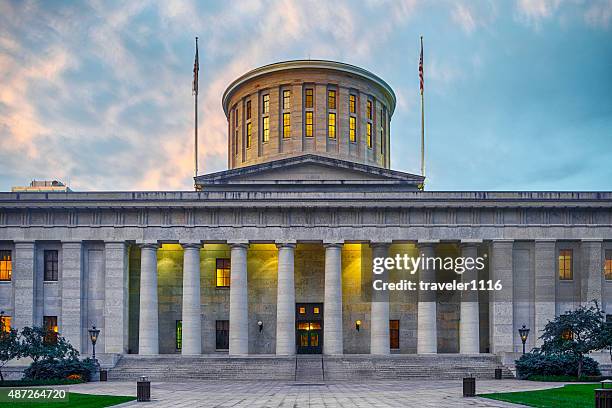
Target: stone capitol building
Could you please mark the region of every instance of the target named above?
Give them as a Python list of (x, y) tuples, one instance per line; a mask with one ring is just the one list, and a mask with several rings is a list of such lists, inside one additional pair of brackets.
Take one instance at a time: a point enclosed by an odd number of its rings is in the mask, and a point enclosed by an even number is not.
[[(104, 192), (30, 191), (0, 192), (0, 306), (5, 324), (17, 328), (41, 324), (59, 333), (84, 355), (92, 353), (87, 331), (94, 323), (101, 331), (96, 350), (113, 378), (126, 378), (146, 371), (152, 375), (181, 377), (181, 365), (202, 378), (298, 378), (300, 370), (335, 379), (363, 376), (459, 375), (468, 371), (478, 376), (512, 360), (523, 347), (517, 331), (524, 325), (531, 329), (526, 348), (536, 347), (541, 329), (553, 317), (595, 299), (606, 313), (612, 314), (612, 192), (452, 192), (422, 191), (424, 177), (391, 169), (391, 122), (397, 99), (389, 84), (374, 74), (356, 66), (331, 61), (297, 60), (268, 65), (250, 71), (232, 82), (223, 94), (222, 105), (227, 118), (228, 170), (195, 176), (196, 191)], [(468, 297), (460, 293), (396, 291), (372, 302), (372, 258), (407, 253), (413, 256), (484, 257), (487, 261), (483, 271), (468, 270), (463, 277), (502, 281), (503, 289), (496, 292), (480, 291)], [(458, 278), (454, 272), (420, 270), (412, 277), (390, 270), (391, 281), (406, 278), (445, 282)]]

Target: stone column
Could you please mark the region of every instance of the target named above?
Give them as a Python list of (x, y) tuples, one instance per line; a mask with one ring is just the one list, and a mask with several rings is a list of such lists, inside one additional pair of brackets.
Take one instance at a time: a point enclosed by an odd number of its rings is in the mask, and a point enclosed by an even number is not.
[[(389, 321), (389, 291), (375, 291), (372, 288), (371, 316), (371, 327), (370, 354), (385, 355), (390, 354)], [(388, 255), (389, 243), (371, 243), (372, 253), (372, 258), (386, 258)], [(388, 282), (388, 272), (386, 269), (381, 275), (373, 275), (373, 279), (380, 279), (384, 282)]]
[(181, 353), (184, 355), (194, 355), (201, 354), (202, 350), (201, 320), (200, 277), (200, 255), (201, 243), (186, 243), (181, 245), (184, 249), (183, 280), (182, 328), (182, 348)]
[(15, 242), (14, 247), (13, 267), (12, 276), (14, 292), (14, 304), (13, 313), (14, 317), (12, 326), (19, 330), (26, 326), (30, 327), (35, 324), (40, 324), (35, 317), (35, 290), (36, 284), (35, 279), (36, 275), (35, 270), (35, 244), (32, 240), (31, 242)]
[(342, 244), (335, 243), (325, 244), (325, 278), (324, 301), (324, 325), (323, 348), (324, 354), (333, 355), (338, 355), (343, 354), (342, 310), (342, 277), (341, 260)]
[(502, 284), (502, 290), (490, 292), (489, 318), (490, 320), (490, 348), (492, 353), (509, 352), (513, 352), (513, 340), (515, 335), (513, 324), (513, 240), (501, 239), (492, 241), (491, 251), (490, 278), (494, 283), (499, 279)]
[(543, 341), (539, 339), (546, 324), (555, 317), (556, 311), (556, 281), (557, 277), (556, 260), (556, 242), (553, 240), (535, 240), (535, 326), (529, 336), (535, 340), (536, 347), (540, 347)]
[(289, 243), (277, 244), (279, 250), (278, 255), (278, 273), (277, 296), (277, 316), (276, 339), (276, 355), (294, 355), (296, 346), (295, 335), (295, 295), (294, 272), (294, 254), (295, 244)]
[(230, 302), (229, 335), (229, 355), (244, 355), (248, 354), (248, 304), (247, 253), (248, 243), (232, 243), (231, 246), (231, 261)]
[(139, 345), (139, 354), (144, 355), (154, 355), (159, 354), (158, 311), (157, 259), (157, 254), (158, 244), (143, 244), (141, 247), (141, 266), (140, 289)]
[[(460, 354), (477, 354), (480, 352), (479, 317), (479, 312), (478, 291), (462, 291), (460, 308)], [(476, 259), (478, 255), (478, 245), (474, 242), (468, 242), (464, 241), (461, 246), (461, 257), (466, 258)], [(478, 271), (475, 267), (475, 265), (470, 263), (470, 268), (465, 270), (461, 277), (463, 282), (478, 281)]]
[(106, 353), (126, 353), (128, 346), (128, 321), (129, 317), (128, 310), (129, 303), (127, 246), (125, 242), (105, 242), (105, 278), (104, 283), (105, 287), (104, 310), (104, 330), (101, 334), (105, 339), (104, 344)]
[(88, 344), (83, 341), (84, 331), (84, 319), (83, 312), (84, 308), (83, 287), (83, 264), (82, 243), (80, 242), (62, 242), (61, 289), (61, 323), (60, 334), (67, 339), (74, 348), (81, 353), (88, 352)]
[[(437, 318), (436, 295), (435, 291), (419, 291), (417, 315), (417, 354), (433, 354), (437, 353)], [(436, 282), (436, 271), (433, 262), (428, 269), (424, 263), (427, 257), (435, 257), (435, 245), (438, 241), (419, 241), (417, 246), (419, 255), (423, 258), (419, 272), (419, 281), (428, 282)]]
[(582, 289), (582, 304), (588, 306), (592, 305), (592, 301), (596, 301), (600, 308), (605, 311), (603, 302), (602, 283), (604, 279), (603, 271), (604, 269), (604, 259), (603, 240), (588, 240), (584, 239), (581, 244), (581, 248), (583, 264), (582, 272), (580, 278)]

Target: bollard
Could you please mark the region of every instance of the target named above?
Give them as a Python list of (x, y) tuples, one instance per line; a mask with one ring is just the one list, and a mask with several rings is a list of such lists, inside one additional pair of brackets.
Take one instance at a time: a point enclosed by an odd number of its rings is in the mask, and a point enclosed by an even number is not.
[(493, 377), (497, 380), (501, 380), (502, 378), (502, 369), (500, 368), (496, 368), (494, 373), (495, 377)]
[(476, 389), (475, 378), (473, 377), (466, 377), (464, 378), (463, 379), (463, 396), (466, 397), (475, 397), (476, 393)]
[(146, 376), (141, 376), (138, 382), (137, 383), (137, 401), (140, 402), (145, 402), (150, 401), (151, 396), (150, 389), (150, 382)]
[(612, 385), (612, 380), (605, 380), (601, 382), (602, 388), (594, 390), (595, 394), (595, 408), (612, 408), (612, 388), (606, 387), (606, 385)]
[(107, 381), (107, 377), (108, 371), (106, 370), (100, 370), (100, 380), (101, 382), (105, 382)]

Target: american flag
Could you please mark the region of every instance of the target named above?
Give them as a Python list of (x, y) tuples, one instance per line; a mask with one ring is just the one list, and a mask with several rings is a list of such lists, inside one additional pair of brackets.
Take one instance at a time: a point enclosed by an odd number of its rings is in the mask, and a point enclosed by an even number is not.
[(421, 47), (420, 56), (419, 69), (420, 89), (421, 95), (423, 95), (424, 89), (424, 80), (423, 61), (423, 49), (422, 36), (421, 38)]
[(197, 42), (198, 38), (196, 36), (196, 50), (194, 63), (193, 74), (192, 94), (194, 95), (198, 95), (198, 85), (199, 63), (198, 48), (198, 44)]

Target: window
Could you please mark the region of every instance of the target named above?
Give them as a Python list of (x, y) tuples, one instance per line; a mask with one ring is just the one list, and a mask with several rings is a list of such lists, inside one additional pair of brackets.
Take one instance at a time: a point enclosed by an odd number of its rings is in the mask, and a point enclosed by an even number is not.
[(246, 147), (249, 148), (251, 147), (252, 128), (252, 125), (249, 121), (249, 123), (247, 123), (247, 134)]
[(382, 108), (380, 111), (381, 124), (380, 129), (380, 153), (383, 154), (384, 152), (384, 148), (383, 148), (385, 128), (384, 129), (385, 118), (385, 114)]
[(334, 113), (329, 113), (328, 116), (328, 135), (330, 139), (335, 139), (336, 137), (336, 114)]
[(176, 320), (176, 327), (175, 331), (176, 337), (176, 349), (181, 351), (182, 347), (182, 320)]
[(349, 113), (354, 114), (356, 113), (356, 96), (352, 94), (349, 97)]
[(238, 132), (239, 121), (238, 108), (234, 108), (234, 117), (235, 121), (234, 126), (234, 142), (235, 152), (236, 156), (238, 153), (239, 130)]
[(283, 93), (283, 102), (282, 109), (285, 110), (290, 110), (291, 100), (291, 91), (289, 90), (284, 90)]
[(334, 90), (329, 90), (328, 93), (328, 109), (333, 110), (337, 109), (336, 108), (336, 91)]
[(216, 320), (216, 350), (225, 350), (229, 349), (229, 320)]
[(251, 102), (250, 100), (246, 102), (246, 120), (250, 120), (251, 118)]
[(43, 316), (43, 327), (46, 331), (46, 333), (44, 341), (47, 343), (55, 343), (57, 340), (58, 331), (57, 316)]
[(267, 116), (263, 118), (263, 123), (262, 138), (263, 142), (267, 142), (269, 141), (270, 133), (270, 127), (269, 116)]
[(226, 288), (230, 287), (230, 278), (231, 264), (229, 258), (216, 258), (216, 288)]
[(314, 307), (313, 309), (313, 313), (315, 314), (319, 314), (320, 312), (320, 311), (319, 307)]
[(0, 317), (0, 332), (9, 332), (11, 328), (11, 317), (9, 316), (3, 315), (1, 316)]
[(305, 89), (305, 108), (310, 109), (312, 109), (314, 104), (314, 90), (311, 88), (307, 89)]
[(299, 307), (299, 314), (305, 314), (306, 312), (305, 307)]
[(369, 100), (367, 102), (367, 119), (371, 121), (372, 119), (372, 102), (373, 101)]
[(559, 280), (573, 280), (572, 261), (572, 250), (570, 249), (559, 250), (558, 262), (559, 266)]
[(366, 126), (366, 139), (368, 148), (372, 148), (372, 125), (369, 121)]
[(265, 94), (262, 98), (262, 113), (264, 114), (268, 114), (269, 112), (269, 103), (270, 99), (269, 94)]
[[(607, 250), (606, 249), (605, 254), (604, 275), (606, 280), (612, 280), (612, 250)], [(1, 268), (0, 270), (0, 275), (1, 273)], [(1, 260), (1, 255), (0, 258)]]
[(352, 116), (349, 119), (349, 138), (350, 142), (355, 142), (356, 140), (356, 118)]
[(573, 340), (573, 332), (569, 329), (565, 329), (561, 335), (562, 339), (567, 340)]
[(390, 349), (399, 349), (400, 347), (400, 342), (399, 331), (400, 321), (398, 320), (390, 320), (389, 323), (390, 345)]
[(0, 281), (10, 281), (12, 276), (12, 265), (11, 250), (0, 250)]
[(288, 139), (286, 138), (290, 138), (291, 127), (290, 122), (290, 113), (284, 113), (283, 116), (283, 138)]
[(312, 137), (313, 135), (313, 112), (311, 111), (307, 111), (306, 114), (305, 129), (305, 133), (306, 137)]
[(58, 281), (58, 250), (44, 250), (44, 281)]

